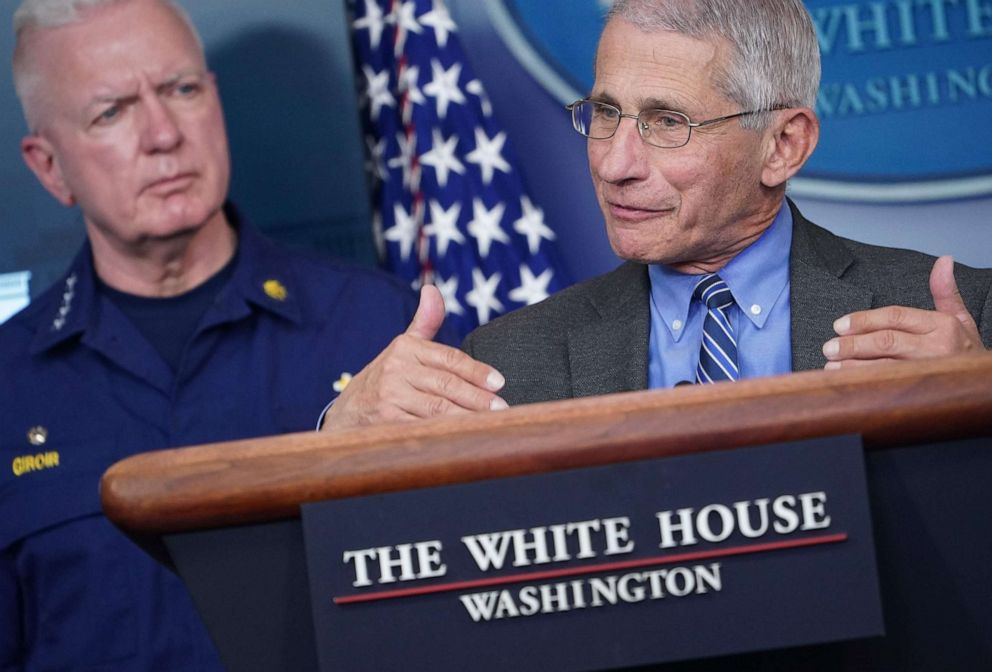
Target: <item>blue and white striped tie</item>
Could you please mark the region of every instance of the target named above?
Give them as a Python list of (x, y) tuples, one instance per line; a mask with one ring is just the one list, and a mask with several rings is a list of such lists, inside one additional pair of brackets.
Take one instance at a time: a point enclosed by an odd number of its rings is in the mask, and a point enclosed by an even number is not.
[(739, 376), (737, 343), (735, 333), (726, 313), (726, 309), (734, 304), (734, 299), (726, 283), (715, 274), (709, 274), (702, 277), (695, 286), (692, 299), (701, 301), (708, 309), (703, 324), (703, 334), (699, 360), (696, 370), (696, 383), (707, 383), (738, 380)]

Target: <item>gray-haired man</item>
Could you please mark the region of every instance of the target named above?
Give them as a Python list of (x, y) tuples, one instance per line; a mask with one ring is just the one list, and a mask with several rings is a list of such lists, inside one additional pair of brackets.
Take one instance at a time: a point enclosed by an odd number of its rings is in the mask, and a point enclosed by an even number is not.
[[(62, 205), (78, 206), (88, 239), (62, 280), (0, 328), (0, 462), (8, 466), (0, 475), (0, 670), (218, 670), (221, 665), (179, 579), (157, 564), (101, 516), (98, 478), (111, 463), (140, 451), (309, 430), (334, 391), (335, 381), (368, 379), (358, 372), (381, 353), (446, 352), (444, 345), (430, 342), (445, 315), (437, 291), (425, 291), (425, 307), (406, 329), (417, 308), (415, 295), (395, 279), (285, 249), (262, 237), (226, 203), (230, 166), (220, 96), (194, 28), (177, 5), (167, 0), (25, 0), (16, 14), (15, 82), (29, 128), (20, 152), (40, 182)], [(336, 405), (332, 425), (337, 430), (364, 418), (345, 398)], [(410, 417), (433, 405), (431, 394), (422, 392), (405, 414)], [(490, 368), (470, 361), (467, 374), (486, 378)], [(482, 392), (483, 408), (489, 408), (491, 392)]]
[(786, 182), (799, 171), (817, 145), (819, 126), (813, 109), (819, 82), (819, 51), (812, 21), (801, 0), (618, 0), (599, 42), (592, 94), (571, 106), (575, 129), (587, 137), (590, 170), (613, 250), (627, 262), (616, 270), (486, 325), (469, 336), (463, 347), (471, 355), (498, 368), (508, 381), (500, 395), (512, 404), (675, 385), (681, 382), (729, 380), (823, 367), (833, 368), (983, 349), (992, 341), (992, 274), (912, 252), (874, 247), (839, 238), (807, 221), (786, 197)]

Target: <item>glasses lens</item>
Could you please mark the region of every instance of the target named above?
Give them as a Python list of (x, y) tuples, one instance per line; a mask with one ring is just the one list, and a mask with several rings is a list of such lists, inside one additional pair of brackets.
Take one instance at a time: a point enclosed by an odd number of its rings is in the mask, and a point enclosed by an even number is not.
[(576, 131), (585, 136), (594, 139), (605, 139), (611, 137), (617, 129), (620, 118), (619, 110), (609, 105), (593, 101), (579, 101), (572, 107), (573, 125)]
[(639, 116), (639, 130), (642, 137), (649, 144), (664, 148), (674, 148), (683, 146), (688, 142), (690, 130), (688, 117), (680, 113), (664, 110), (643, 110)]

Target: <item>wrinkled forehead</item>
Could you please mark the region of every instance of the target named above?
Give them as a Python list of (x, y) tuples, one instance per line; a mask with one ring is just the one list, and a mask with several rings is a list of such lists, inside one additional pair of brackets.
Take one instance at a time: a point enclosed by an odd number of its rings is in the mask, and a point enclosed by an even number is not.
[(170, 3), (163, 0), (120, 0), (115, 2), (80, 9), (76, 20), (66, 24), (50, 27), (30, 27), (20, 33), (15, 57), (15, 68), (19, 58), (32, 67), (70, 68), (75, 64), (90, 66), (101, 57), (116, 57), (122, 60), (163, 58), (184, 59), (205, 66), (205, 59), (199, 38), (186, 18)]
[(722, 65), (734, 57), (735, 51), (734, 46), (723, 36), (715, 32), (706, 32), (698, 34), (688, 34), (667, 28), (656, 27), (648, 28), (628, 21), (621, 17), (614, 17), (607, 22), (600, 34), (593, 60), (594, 72), (603, 57), (604, 51), (617, 52), (627, 57), (644, 57), (649, 56), (657, 60), (665, 56), (667, 52), (684, 45), (692, 45), (699, 58), (704, 58), (713, 65)]
[(33, 29), (22, 35), (18, 46), (22, 69), (35, 99), (35, 105), (74, 105), (100, 92), (94, 89), (129, 86), (128, 80), (168, 78), (185, 71), (205, 69), (205, 58), (198, 38), (183, 18), (167, 3), (156, 0), (126, 0), (86, 10), (78, 22), (51, 28)]
[(614, 18), (605, 27), (598, 44), (595, 68), (595, 81), (591, 94), (594, 98), (636, 107), (664, 107), (681, 111), (711, 103), (720, 95), (715, 83), (723, 68), (727, 54), (726, 46), (720, 37), (700, 38), (669, 30), (658, 29), (646, 30), (620, 18)]

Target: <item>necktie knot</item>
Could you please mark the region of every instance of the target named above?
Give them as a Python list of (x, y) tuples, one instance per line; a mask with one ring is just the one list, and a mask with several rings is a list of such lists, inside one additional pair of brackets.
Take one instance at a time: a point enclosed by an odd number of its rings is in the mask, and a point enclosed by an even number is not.
[(718, 309), (723, 309), (733, 304), (734, 300), (733, 296), (728, 286), (716, 273), (704, 275), (697, 283), (693, 293), (693, 299), (701, 301), (709, 310)]

